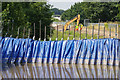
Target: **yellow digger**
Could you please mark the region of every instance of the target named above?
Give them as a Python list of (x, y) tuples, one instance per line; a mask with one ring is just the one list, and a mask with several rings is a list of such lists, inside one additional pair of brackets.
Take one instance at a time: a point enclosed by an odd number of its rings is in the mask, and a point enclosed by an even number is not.
[[(64, 31), (66, 31), (66, 29), (69, 25), (71, 23), (75, 21), (76, 19), (77, 21), (77, 26), (79, 26), (80, 16), (80, 14), (78, 14), (78, 15), (66, 23), (64, 27)], [(81, 29), (82, 29), (82, 28), (81, 27)]]

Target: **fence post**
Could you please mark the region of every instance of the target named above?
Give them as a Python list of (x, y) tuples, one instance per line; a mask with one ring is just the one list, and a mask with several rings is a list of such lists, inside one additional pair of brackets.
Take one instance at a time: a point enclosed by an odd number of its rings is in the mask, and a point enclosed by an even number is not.
[(40, 27), (39, 32), (40, 32), (39, 36), (39, 40), (41, 40), (41, 19), (39, 22), (40, 23), (39, 26), (40, 26), (39, 29)]
[(117, 24), (115, 27), (115, 38), (117, 38)]
[(109, 34), (109, 38), (111, 38), (111, 26), (109, 27), (110, 29)]
[(50, 42), (51, 40), (51, 26), (50, 28)]
[(86, 35), (85, 39), (87, 39), (87, 25), (86, 28)]
[(5, 37), (8, 35), (9, 35), (9, 19), (8, 22), (8, 26), (7, 33)]
[[(12, 31), (14, 34), (13, 30), (13, 26), (14, 20), (12, 20)], [(10, 37), (14, 36), (12, 35), (11, 33)]]
[(92, 33), (92, 40), (94, 37), (94, 26), (93, 24)]
[(74, 32), (73, 41), (75, 38), (75, 23), (74, 26)]
[(117, 29), (118, 39), (120, 39), (120, 24), (117, 24)]
[(33, 41), (35, 38), (35, 22), (34, 25), (34, 32)]
[(79, 37), (79, 40), (81, 40), (81, 24), (79, 28), (80, 28), (79, 35), (80, 33)]
[(25, 36), (25, 28), (24, 26), (23, 33), (23, 39)]
[(30, 38), (30, 28), (28, 31), (28, 38)]
[(105, 25), (104, 27), (104, 39), (105, 37)]
[(100, 28), (100, 18), (99, 20), (98, 31), (98, 37), (97, 37), (99, 40)]
[(68, 39), (69, 41), (70, 33), (70, 25), (69, 27), (69, 32)]
[(20, 28), (18, 26), (18, 33), (16, 34), (18, 34), (16, 38), (19, 38), (19, 30)]
[(56, 42), (58, 39), (58, 24), (57, 27), (57, 31)]
[(65, 39), (64, 38), (64, 25), (63, 27), (62, 38), (61, 40)]
[(44, 40), (45, 42), (46, 40), (46, 25), (45, 27), (45, 31), (44, 35), (45, 33)]
[(9, 31), (10, 24), (10, 20), (8, 20), (8, 35), (9, 37), (9, 33), (10, 29)]
[(13, 31), (12, 35), (13, 37), (14, 32), (14, 28), (13, 23), (14, 25), (14, 20), (12, 20), (12, 33)]

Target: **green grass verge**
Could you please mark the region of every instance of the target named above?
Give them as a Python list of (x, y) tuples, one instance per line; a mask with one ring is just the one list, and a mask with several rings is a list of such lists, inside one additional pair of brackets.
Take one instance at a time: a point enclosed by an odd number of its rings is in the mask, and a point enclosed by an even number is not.
[[(67, 40), (68, 37), (69, 36), (69, 38), (69, 40), (73, 40), (74, 32), (75, 31), (70, 31), (70, 35), (70, 37), (69, 35), (69, 33), (69, 31), (65, 31), (67, 32), (64, 32), (64, 39), (62, 40)], [(57, 35), (57, 31), (55, 29), (53, 32), (52, 38), (51, 36), (52, 41), (56, 40)], [(58, 31), (58, 40), (61, 40), (62, 36), (62, 32), (60, 31)], [(75, 39), (78, 40), (79, 40), (79, 36), (80, 36), (79, 32), (75, 32)], [(86, 35), (86, 34), (81, 33), (81, 39), (85, 39)], [(87, 34), (87, 39), (91, 39), (92, 37), (92, 35)], [(94, 39), (97, 39), (97, 35), (94, 35)], [(102, 37), (100, 36), (100, 38), (104, 38)]]

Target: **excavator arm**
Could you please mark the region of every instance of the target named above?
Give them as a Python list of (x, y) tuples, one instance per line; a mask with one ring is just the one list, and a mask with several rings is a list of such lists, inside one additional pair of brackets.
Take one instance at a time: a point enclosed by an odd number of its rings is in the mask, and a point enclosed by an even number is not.
[(79, 26), (80, 16), (80, 14), (77, 15), (77, 16), (66, 23), (64, 27), (64, 31), (66, 31), (67, 26), (70, 26), (68, 25), (76, 20), (77, 20), (77, 26)]

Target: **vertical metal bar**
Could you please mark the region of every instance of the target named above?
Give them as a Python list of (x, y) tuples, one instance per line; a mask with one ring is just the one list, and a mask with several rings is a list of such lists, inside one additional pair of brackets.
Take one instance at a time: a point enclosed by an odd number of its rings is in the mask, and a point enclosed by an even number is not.
[(23, 39), (25, 36), (25, 28), (24, 26), (23, 35)]
[(69, 27), (69, 37), (70, 35), (70, 25)]
[(94, 39), (94, 26), (93, 24), (92, 33), (92, 39)]
[(34, 24), (34, 39), (35, 37), (35, 22)]
[(19, 31), (20, 27), (18, 27), (18, 37), (19, 35)]
[(9, 35), (9, 20), (8, 22), (8, 26), (7, 35), (5, 36)]
[[(1, 18), (0, 20), (2, 20), (0, 23), (1, 29), (2, 33), (3, 31), (4, 26), (3, 23), (4, 22)], [(0, 37), (1, 36), (4, 34), (0, 33)]]
[(63, 28), (62, 37), (62, 41), (64, 38), (64, 25)]
[(97, 37), (99, 40), (100, 28), (100, 18), (99, 20), (98, 31), (98, 37)]
[(74, 34), (73, 39), (75, 39), (75, 23), (74, 26)]
[(17, 38), (19, 37), (19, 30), (20, 28), (18, 26)]
[[(6, 25), (4, 20), (2, 24), (4, 25), (2, 26), (5, 26)], [(7, 31), (6, 34), (3, 36), (6, 37), (7, 35)], [(3, 27), (3, 28), (4, 28), (4, 27)]]
[(38, 22), (40, 23), (39, 26), (40, 24), (39, 30), (40, 34), (39, 35), (39, 40), (41, 40), (41, 20)]
[(58, 24), (57, 27), (57, 33), (56, 40), (58, 40)]
[(81, 26), (80, 24), (80, 28), (79, 35), (80, 33), (79, 37), (79, 40), (81, 40)]
[(105, 25), (104, 27), (104, 39), (105, 37)]
[(70, 25), (69, 27), (69, 38), (70, 36)]
[(10, 26), (9, 25), (10, 21), (8, 19), (8, 37), (9, 35), (9, 28)]
[(9, 36), (12, 37), (14, 33), (13, 30), (13, 26), (14, 20), (12, 20), (12, 31), (13, 33)]
[(70, 34), (70, 25), (69, 27), (69, 32), (67, 40), (69, 40)]
[(86, 28), (86, 35), (85, 39), (87, 39), (87, 25)]
[(12, 33), (13, 31), (13, 27), (14, 29), (13, 23), (14, 25), (14, 20), (12, 20)]
[(117, 24), (117, 38), (120, 39), (120, 24)]
[(51, 40), (51, 26), (50, 28), (50, 42)]
[(117, 38), (117, 24), (115, 27), (115, 38)]
[(109, 38), (111, 38), (111, 26), (109, 27), (110, 29), (109, 34)]
[(45, 33), (44, 40), (45, 42), (46, 40), (46, 25), (45, 27), (45, 31), (44, 35)]
[(28, 38), (30, 38), (30, 29), (29, 27), (28, 34)]

